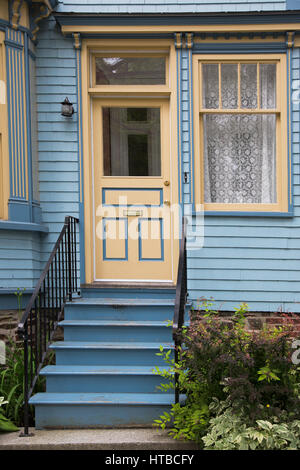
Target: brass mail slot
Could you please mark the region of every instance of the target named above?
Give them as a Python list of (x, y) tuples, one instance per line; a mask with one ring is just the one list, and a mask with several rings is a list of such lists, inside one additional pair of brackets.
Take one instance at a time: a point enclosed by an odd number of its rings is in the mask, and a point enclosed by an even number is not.
[(143, 211), (135, 210), (124, 210), (123, 213), (124, 216), (141, 216), (143, 215)]

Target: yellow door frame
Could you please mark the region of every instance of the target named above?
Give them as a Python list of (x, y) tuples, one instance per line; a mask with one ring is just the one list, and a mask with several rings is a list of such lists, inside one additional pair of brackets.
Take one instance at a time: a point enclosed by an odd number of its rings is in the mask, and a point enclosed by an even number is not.
[[(81, 53), (82, 105), (81, 110), (82, 134), (83, 166), (80, 170), (83, 181), (84, 217), (85, 257), (85, 283), (90, 284), (94, 282), (93, 235), (93, 219), (94, 215), (93, 204), (93, 181), (92, 158), (93, 147), (92, 136), (92, 104), (93, 98), (125, 98), (131, 93), (131, 97), (153, 99), (169, 99), (170, 129), (170, 153), (173, 157), (173, 163), (170, 169), (171, 193), (171, 201), (178, 203), (178, 156), (177, 139), (171, 138), (179, 132), (177, 128), (176, 63), (176, 53), (173, 40), (158, 40), (154, 39), (148, 40), (114, 39), (109, 41), (102, 39), (83, 39)], [(139, 54), (144, 53), (162, 52), (166, 55), (168, 70), (168, 82), (164, 85), (142, 86), (131, 86), (126, 85), (120, 86), (113, 85), (95, 86), (92, 75), (93, 68), (91, 62), (93, 55), (108, 52), (115, 54), (128, 51)], [(172, 281), (176, 282), (179, 245), (175, 239), (173, 247)]]

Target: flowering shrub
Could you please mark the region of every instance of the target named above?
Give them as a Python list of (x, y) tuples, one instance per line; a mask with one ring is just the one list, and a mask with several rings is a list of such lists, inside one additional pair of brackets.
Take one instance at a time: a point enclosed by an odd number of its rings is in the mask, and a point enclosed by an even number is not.
[[(221, 414), (230, 415), (238, 422), (247, 428), (251, 427), (257, 430), (258, 422), (266, 421), (275, 426), (283, 420), (287, 423), (300, 420), (299, 369), (291, 360), (290, 331), (288, 327), (266, 328), (258, 332), (247, 331), (245, 327), (245, 314), (248, 308), (244, 303), (235, 311), (233, 322), (227, 322), (205, 304), (204, 313), (193, 312), (189, 328), (184, 327), (181, 333), (182, 348), (179, 355), (180, 359), (176, 365), (168, 353), (161, 351), (171, 370), (162, 372), (157, 368), (156, 373), (172, 378), (172, 374), (178, 373), (180, 393), (186, 395), (185, 404), (177, 404), (172, 407), (171, 413), (163, 415), (155, 424), (161, 427), (174, 422), (170, 433), (176, 438), (182, 437), (197, 441), (201, 445), (212, 447), (211, 439), (205, 438), (207, 432), (212, 433), (212, 426), (215, 426), (214, 419), (221, 419)], [(211, 405), (216, 402), (227, 404), (222, 413)], [(171, 379), (168, 387), (164, 385), (165, 390), (174, 386)], [(300, 439), (300, 428), (295, 425)], [(224, 435), (229, 433), (225, 426)], [(214, 434), (221, 440), (220, 434)]]

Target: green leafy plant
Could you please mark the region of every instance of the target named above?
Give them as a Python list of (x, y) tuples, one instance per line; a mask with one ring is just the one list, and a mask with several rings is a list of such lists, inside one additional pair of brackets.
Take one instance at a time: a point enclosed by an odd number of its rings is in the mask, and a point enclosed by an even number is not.
[[(0, 368), (0, 395), (5, 397), (6, 401), (4, 408), (4, 415), (18, 426), (23, 425), (24, 395), (24, 353), (22, 347), (10, 338), (7, 343), (6, 348), (6, 364)], [(44, 378), (39, 377), (36, 384), (35, 391), (44, 391)], [(30, 421), (32, 426), (34, 422), (33, 408), (30, 407)], [(31, 348), (29, 348), (29, 365), (31, 362)]]
[(0, 396), (0, 432), (11, 432), (18, 431), (18, 429), (10, 420), (5, 417), (2, 411), (1, 407), (4, 405), (8, 404), (8, 401), (3, 399), (5, 398), (4, 397)]
[[(192, 378), (188, 369), (186, 369), (185, 364), (187, 351), (183, 348), (179, 347), (178, 352), (179, 359), (176, 363), (171, 356), (171, 350), (165, 351), (161, 345), (160, 351), (157, 355), (162, 356), (168, 368), (166, 369), (155, 368), (154, 373), (164, 378), (165, 382), (161, 384), (158, 388), (163, 391), (167, 392), (174, 389), (174, 375), (177, 373), (179, 390), (186, 395), (183, 403), (172, 404), (170, 413), (166, 412), (154, 421), (154, 426), (163, 429), (169, 428), (169, 435), (176, 439), (183, 439), (195, 441), (202, 446), (202, 439), (208, 424), (209, 414), (209, 410), (202, 384)], [(186, 328), (184, 333), (188, 334)]]
[(273, 380), (279, 381), (280, 379), (277, 374), (278, 373), (280, 373), (280, 371), (276, 369), (272, 370), (271, 371), (270, 365), (268, 360), (265, 366), (258, 370), (258, 374), (259, 376), (258, 381), (262, 381), (265, 380), (268, 382), (275, 381)]
[(24, 287), (23, 289), (17, 288), (17, 291), (13, 293), (15, 294), (17, 298), (18, 308), (18, 315), (20, 321), (22, 314), (22, 296), (26, 290)]
[(210, 419), (210, 424), (206, 434), (203, 438), (204, 450), (296, 450), (300, 448), (300, 420), (289, 420), (287, 414), (283, 412), (281, 417), (275, 416), (271, 416), (266, 420), (257, 420), (253, 425), (249, 425), (248, 418), (243, 409), (238, 413), (234, 411), (228, 402), (224, 401), (213, 400), (210, 406), (211, 413), (218, 415)]
[[(218, 438), (222, 435), (238, 440), (231, 443), (227, 440), (223, 447), (234, 448), (246, 447), (246, 443), (238, 437), (245, 431), (245, 439), (249, 448), (256, 448), (256, 443), (250, 445), (254, 430), (265, 435), (259, 445), (264, 449), (268, 445), (279, 446), (280, 432), (293, 432), (297, 428), (300, 417), (300, 368), (291, 362), (290, 331), (288, 327), (272, 328), (265, 328), (258, 332), (251, 332), (246, 329), (247, 304), (241, 304), (230, 319), (221, 317), (212, 307), (211, 303), (205, 302), (202, 311), (192, 311), (190, 326), (182, 328), (180, 335), (182, 347), (178, 351), (178, 360), (176, 364), (169, 351), (165, 352), (162, 347), (159, 355), (163, 357), (169, 368), (163, 369), (156, 368), (155, 373), (165, 378), (160, 390), (167, 391), (175, 387), (173, 380), (175, 373), (178, 378), (178, 387), (181, 397), (185, 397), (185, 401), (172, 406), (170, 413), (166, 413), (153, 423), (160, 428), (172, 427), (169, 432), (176, 439), (182, 438), (192, 440), (209, 448), (211, 441), (205, 441), (205, 436), (212, 434)], [(267, 435), (268, 429), (262, 429), (262, 422), (271, 422), (278, 439), (275, 443)], [(223, 404), (222, 412), (212, 405), (216, 402)], [(294, 446), (294, 441), (289, 437), (286, 446)], [(224, 428), (217, 434), (215, 424)], [(281, 424), (285, 426), (277, 428)]]

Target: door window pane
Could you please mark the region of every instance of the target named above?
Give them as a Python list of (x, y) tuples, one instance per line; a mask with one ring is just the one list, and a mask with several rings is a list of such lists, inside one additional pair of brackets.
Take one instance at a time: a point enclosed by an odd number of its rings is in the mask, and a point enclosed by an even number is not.
[(160, 108), (129, 108), (105, 107), (102, 112), (103, 122), (103, 145), (104, 167), (104, 176), (161, 176), (161, 146), (160, 123)]
[(96, 85), (153, 85), (164, 84), (166, 83), (165, 62), (165, 57), (96, 57)]

